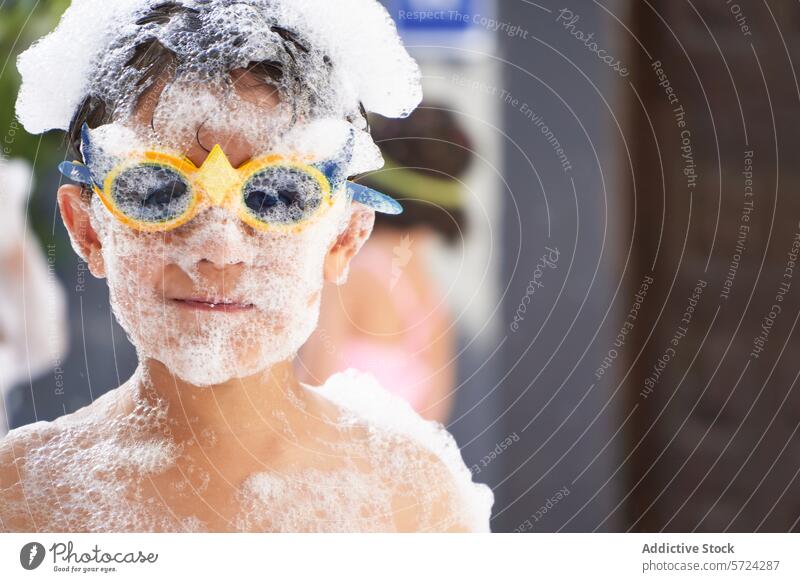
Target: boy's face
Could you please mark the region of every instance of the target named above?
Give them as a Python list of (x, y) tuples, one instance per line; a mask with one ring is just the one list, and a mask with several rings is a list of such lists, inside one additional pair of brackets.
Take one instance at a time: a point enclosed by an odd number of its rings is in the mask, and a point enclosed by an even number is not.
[[(253, 374), (291, 357), (310, 335), (317, 321), (323, 279), (338, 280), (352, 257), (370, 234), (374, 212), (354, 203), (352, 209), (344, 195), (314, 224), (298, 233), (260, 232), (248, 226), (227, 209), (212, 206), (176, 230), (158, 233), (137, 232), (114, 219), (94, 195), (90, 209), (81, 206), (72, 186), (63, 186), (58, 198), (73, 241), (97, 275), (107, 276), (113, 310), (142, 357), (159, 360), (183, 380), (202, 387)], [(180, 130), (164, 136), (173, 148), (179, 149), (199, 168), (213, 145), (220, 144), (234, 168), (263, 153), (263, 144), (253, 143), (247, 115), (241, 117), (238, 127), (235, 115), (222, 120), (187, 116)], [(237, 78), (237, 94), (250, 105), (256, 104), (264, 116), (278, 115), (279, 105), (274, 91), (242, 74)], [(135, 128), (156, 127), (155, 121), (164, 115), (160, 100), (152, 94), (144, 97), (132, 124)], [(80, 212), (86, 212), (87, 222), (82, 225)]]

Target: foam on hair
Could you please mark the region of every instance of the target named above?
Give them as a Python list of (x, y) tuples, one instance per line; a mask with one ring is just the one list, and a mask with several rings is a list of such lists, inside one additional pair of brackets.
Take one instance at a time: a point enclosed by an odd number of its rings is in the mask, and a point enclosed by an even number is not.
[(415, 61), (408, 55), (386, 10), (375, 0), (226, 0), (185, 0), (170, 2), (159, 0), (73, 0), (56, 29), (22, 54), (17, 64), (23, 81), (17, 104), (17, 115), (31, 134), (55, 129), (65, 130), (86, 95), (97, 95), (121, 111), (130, 113), (133, 97), (141, 93), (141, 75), (128, 66), (138, 50), (163, 47), (180, 56), (181, 64), (172, 72), (181, 79), (206, 81), (219, 79), (235, 67), (245, 67), (254, 62), (290, 63), (297, 69), (280, 76), (280, 91), (304, 117), (344, 117), (357, 111), (361, 103), (366, 110), (390, 117), (407, 116), (421, 101), (420, 71)]

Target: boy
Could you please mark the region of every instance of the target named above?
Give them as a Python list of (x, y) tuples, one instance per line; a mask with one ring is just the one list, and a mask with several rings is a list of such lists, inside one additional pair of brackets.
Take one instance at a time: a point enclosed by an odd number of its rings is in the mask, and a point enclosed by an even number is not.
[[(487, 531), (492, 493), (473, 483), (449, 433), (426, 422), (354, 370), (337, 375), (319, 389), (300, 384), (294, 375), (291, 359), (316, 325), (323, 281), (343, 282), (349, 262), (370, 235), (375, 211), (398, 212), (396, 202), (346, 180), (381, 163), (364, 121), (365, 110), (402, 117), (419, 103), (419, 71), (405, 52), (385, 11), (374, 0), (349, 0), (332, 4), (318, 0), (153, 2), (134, 0), (112, 4), (87, 0), (74, 3), (57, 30), (20, 59), (23, 84), (17, 111), (29, 131), (66, 128), (76, 161), (61, 166), (74, 182), (58, 189), (59, 208), (74, 245), (95, 276), (107, 278), (115, 314), (137, 349), (141, 365), (129, 381), (74, 414), (14, 431), (0, 444), (0, 528), (12, 531)], [(60, 64), (58, 79), (47, 67), (70, 50), (77, 71)]]

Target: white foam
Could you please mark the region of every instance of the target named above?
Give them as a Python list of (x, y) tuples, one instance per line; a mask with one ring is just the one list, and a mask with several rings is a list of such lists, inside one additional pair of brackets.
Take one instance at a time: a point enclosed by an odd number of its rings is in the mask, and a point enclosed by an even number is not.
[(382, 5), (373, 0), (336, 0), (334, 5), (328, 0), (292, 0), (286, 4), (288, 17), (293, 27), (300, 28), (307, 23), (315, 38), (325, 39), (336, 63), (347, 71), (346, 81), (352, 85), (352, 97), (361, 101), (367, 110), (389, 117), (399, 117), (409, 114), (421, 101), (420, 71), (416, 63), (407, 53), (400, 40), (393, 21)]
[[(246, 377), (292, 357), (309, 337), (317, 323), (324, 261), (328, 250), (350, 217), (351, 203), (341, 196), (313, 225), (299, 233), (247, 232), (243, 223), (228, 209), (210, 208), (194, 219), (176, 235), (142, 234), (120, 224), (94, 196), (92, 223), (101, 240), (113, 311), (142, 358), (153, 358), (165, 364), (176, 375), (197, 386), (207, 386), (235, 378)], [(165, 268), (173, 269), (180, 266), (181, 285), (171, 285), (170, 290), (179, 289), (182, 298), (192, 296), (218, 298), (253, 305), (256, 309), (239, 313), (205, 312), (191, 318), (185, 308), (165, 299), (161, 285)], [(227, 279), (200, 273), (200, 264), (210, 261), (214, 265), (239, 265)]]
[[(226, 71), (255, 59), (270, 59), (278, 32), (270, 31), (270, 21), (301, 33), (302, 40), (313, 42), (297, 97), (304, 99), (294, 131), (270, 137), (269, 149), (325, 157), (338, 150), (357, 123), (348, 119), (361, 101), (367, 110), (395, 117), (410, 112), (420, 101), (419, 69), (403, 48), (386, 10), (375, 0), (274, 0), (184, 2), (198, 9), (201, 29), (241, 33), (248, 39), (240, 47), (222, 33), (219, 43), (231, 53), (216, 57), (182, 29), (192, 14), (167, 24), (134, 24), (143, 9), (162, 0), (75, 0), (55, 32), (25, 53), (19, 63), (24, 80), (17, 111), (29, 132), (64, 129), (87, 92), (98, 91), (121, 107), (117, 123), (99, 128), (95, 134), (112, 156), (96, 161), (102, 172), (128, 150), (157, 145), (160, 139), (180, 141), (182, 130), (196, 136), (202, 123), (219, 140), (230, 132), (261, 142), (258, 133), (287, 121), (287, 110), (278, 107), (260, 117), (247, 101), (200, 81), (202, 74)], [(91, 264), (105, 271), (114, 313), (143, 359), (160, 360), (173, 373), (195, 386), (207, 386), (261, 372), (292, 357), (316, 326), (326, 256), (351, 219), (360, 221), (354, 232), (369, 233), (374, 215), (339, 195), (331, 207), (301, 232), (263, 231), (246, 226), (229, 208), (209, 207), (183, 227), (167, 233), (142, 233), (118, 222), (96, 196), (91, 199), (91, 224), (101, 240), (101, 260)], [(245, 530), (391, 531), (398, 528), (395, 504), (411, 503), (418, 531), (434, 531), (457, 525), (475, 531), (488, 531), (492, 494), (486, 486), (474, 484), (453, 438), (439, 425), (423, 421), (408, 404), (384, 391), (371, 376), (350, 371), (331, 377), (324, 387), (309, 389), (347, 412), (338, 421), (319, 421), (320, 433), (306, 434), (284, 416), (286, 441), (308, 440), (322, 452), (298, 467), (248, 475), (240, 490), (234, 527)], [(75, 416), (17, 431), (12, 437), (37, 442), (24, 458), (23, 488), (31, 494), (38, 520), (54, 529), (82, 528), (98, 531), (204, 530), (214, 527), (200, 516), (172, 516), (148, 487), (154, 475), (162, 476), (177, 492), (206, 491), (210, 477), (207, 471), (195, 466), (177, 484), (163, 474), (172, 472), (194, 442), (176, 442), (169, 433), (171, 420), (166, 407), (144, 405), (126, 413), (120, 388)], [(168, 86), (154, 113), (154, 136), (124, 113), (126, 80), (114, 77), (130, 56), (133, 45), (114, 43), (120, 39), (144, 40), (148, 34), (194, 57), (181, 81)], [(380, 154), (365, 131), (359, 130), (349, 175), (379, 166)], [(221, 299), (254, 307), (237, 314), (183, 308), (166, 291), (184, 298)], [(201, 435), (208, 448), (218, 447), (222, 438), (212, 432)], [(335, 63), (335, 73), (328, 83), (323, 52)], [(16, 518), (29, 510), (21, 503)]]
[[(371, 376), (349, 371), (332, 376), (325, 386), (306, 389), (330, 401), (341, 414), (313, 421), (321, 431), (305, 432), (300, 440), (292, 431), (273, 426), (292, 445), (284, 451), (302, 451), (302, 455), (261, 459), (263, 468), (278, 460), (277, 470), (261, 469), (223, 487), (204, 459), (219, 445), (218, 436), (205, 431), (197, 439), (184, 433), (166, 402), (148, 393), (147, 378), (142, 393), (125, 386), (108, 393), (83, 410), (50, 423), (41, 422), (12, 431), (0, 447), (4, 460), (15, 463), (21, 480), (0, 492), (0, 527), (12, 532), (26, 530), (113, 532), (163, 531), (219, 531), (215, 512), (225, 512), (226, 529), (242, 531), (301, 532), (342, 532), (443, 531), (454, 527), (476, 532), (487, 532), (493, 498), (488, 486), (473, 483), (451, 436), (441, 426), (422, 420), (404, 401), (384, 391)], [(228, 497), (225, 502), (218, 501), (221, 490)]]
[[(142, 358), (152, 358), (165, 364), (174, 374), (197, 386), (207, 386), (256, 373), (276, 363), (292, 358), (316, 327), (319, 310), (319, 296), (323, 283), (323, 266), (328, 250), (347, 224), (353, 207), (341, 190), (334, 195), (334, 205), (322, 211), (305, 229), (296, 233), (251, 231), (230, 208), (209, 207), (174, 234), (142, 234), (117, 221), (95, 195), (92, 201), (92, 224), (102, 243), (102, 252), (113, 311)], [(322, 120), (295, 128), (275, 148), (281, 152), (312, 152), (323, 159), (340, 149), (351, 124), (341, 120)], [(91, 131), (93, 169), (98, 168), (98, 180), (118, 162), (114, 157), (125, 155), (127, 149), (144, 148), (142, 139), (121, 124), (110, 124)], [(187, 280), (176, 286), (174, 281), (168, 292), (178, 289), (181, 295), (218, 298), (253, 305), (256, 309), (235, 314), (204, 312), (191, 319), (184, 308), (165, 298), (161, 282), (163, 270), (177, 267)], [(199, 271), (201, 264), (210, 262), (216, 265), (238, 265), (227, 278)]]
[[(11, 431), (7, 437), (28, 446), (25, 457), (14, 458), (20, 472), (22, 494), (17, 502), (8, 502), (16, 497), (13, 492), (0, 490), (0, 498), (5, 501), (2, 511), (6, 528), (14, 532), (15, 523), (35, 523), (51, 531), (146, 531), (172, 527), (172, 516), (160, 510), (144, 512), (140, 503), (152, 503), (144, 499), (143, 491), (150, 477), (161, 473), (174, 463), (178, 450), (168, 439), (153, 439), (166, 426), (165, 407), (142, 407), (126, 415), (108, 414), (117, 391), (106, 395), (94, 403), (92, 413), (64, 417), (53, 423), (40, 422)], [(4, 499), (3, 493), (12, 495)]]
[[(316, 48), (328, 54), (335, 64), (336, 88), (345, 107), (352, 109), (360, 100), (367, 110), (391, 117), (403, 116), (411, 112), (421, 101), (420, 73), (416, 62), (408, 55), (386, 10), (376, 0), (338, 0), (333, 4), (328, 0), (256, 0), (235, 5), (236, 10), (228, 3), (185, 0), (184, 5), (204, 10), (211, 6), (214, 26), (221, 28), (229, 26), (250, 35), (247, 46), (242, 48), (243, 56), (269, 56), (268, 30), (262, 25), (275, 18), (283, 26), (304, 32)], [(17, 104), (18, 117), (30, 133), (39, 133), (53, 129), (66, 129), (76, 109), (89, 89), (105, 72), (97, 66), (127, 61), (133, 46), (114, 46), (115, 39), (135, 33), (138, 27), (134, 23), (141, 11), (160, 2), (153, 0), (74, 0), (56, 29), (22, 54), (18, 62), (22, 85)], [(321, 71), (307, 70), (312, 81)], [(190, 44), (190, 34), (178, 40)]]
[(434, 454), (445, 465), (453, 480), (457, 494), (454, 506), (461, 522), (474, 532), (490, 532), (489, 520), (494, 499), (489, 486), (473, 482), (471, 473), (463, 461), (455, 439), (441, 424), (425, 420), (416, 413), (406, 401), (384, 389), (373, 375), (353, 369), (331, 375), (322, 387), (307, 387), (349, 412), (351, 423), (366, 422), (376, 430), (405, 437)]
[(128, 21), (133, 10), (143, 5), (142, 0), (80, 0), (73, 2), (63, 15), (55, 31), (39, 40), (18, 58), (18, 69), (22, 77), (22, 83), (17, 103), (17, 115), (29, 133), (37, 134), (53, 129), (66, 130), (89, 85), (92, 66), (117, 29), (116, 23)]

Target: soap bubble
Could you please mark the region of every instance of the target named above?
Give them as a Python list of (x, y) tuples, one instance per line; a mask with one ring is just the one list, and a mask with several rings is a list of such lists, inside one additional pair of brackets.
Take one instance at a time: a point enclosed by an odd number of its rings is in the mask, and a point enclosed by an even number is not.
[[(167, 234), (136, 232), (119, 222), (94, 198), (93, 227), (100, 234), (112, 305), (116, 317), (138, 350), (140, 358), (152, 358), (161, 362), (182, 379), (196, 386), (208, 386), (238, 377), (245, 377), (292, 357), (312, 332), (317, 323), (324, 259), (349, 214), (349, 202), (342, 197), (313, 227), (296, 234), (253, 231), (224, 209), (211, 208), (181, 228)], [(197, 311), (180, 302), (190, 300), (217, 302), (219, 310)], [(227, 265), (225, 277), (209, 276), (209, 272)], [(236, 304), (237, 310), (226, 309), (225, 304)]]
[[(56, 29), (21, 55), (18, 65), (23, 81), (17, 104), (17, 115), (31, 134), (54, 129), (66, 130), (77, 111), (84, 105), (93, 103), (99, 113), (118, 119), (130, 116), (144, 93), (166, 76), (172, 79), (167, 92), (197, 85), (229, 92), (231, 71), (240, 67), (262, 72), (278, 90), (286, 116), (292, 123), (326, 117), (352, 120), (364, 129), (364, 110), (390, 117), (407, 116), (421, 101), (420, 71), (415, 61), (408, 55), (386, 10), (376, 0), (337, 0), (335, 6), (324, 0), (186, 0), (177, 3), (156, 0), (74, 0)], [(187, 107), (167, 108), (170, 120), (180, 119)], [(204, 108), (203, 102), (188, 101), (194, 106)]]
[[(198, 497), (219, 486), (200, 459), (217, 444), (217, 436), (207, 431), (199, 436), (199, 451), (193, 439), (178, 440), (172, 430), (175, 421), (164, 401), (129, 394), (126, 386), (100, 397), (91, 408), (50, 423), (39, 422), (10, 432), (16, 452), (12, 457), (8, 440), (0, 442), (0, 460), (15, 464), (21, 481), (8, 488), (0, 481), (0, 530), (17, 531), (36, 529), (59, 532), (104, 531), (148, 532), (269, 531), (277, 532), (442, 531), (452, 527), (479, 532), (488, 532), (493, 495), (487, 486), (473, 483), (454, 440), (441, 425), (421, 419), (404, 401), (382, 389), (372, 375), (350, 370), (331, 376), (324, 386), (302, 388), (323, 398), (339, 411), (330, 420), (319, 420), (326, 428), (319, 433), (300, 436), (280, 429), (279, 435), (303, 446), (317, 462), (274, 470), (267, 466), (250, 474), (231, 490), (233, 508), (227, 520), (213, 526), (202, 510), (215, 516), (223, 507), (207, 507)], [(130, 395), (133, 407), (124, 404)]]

